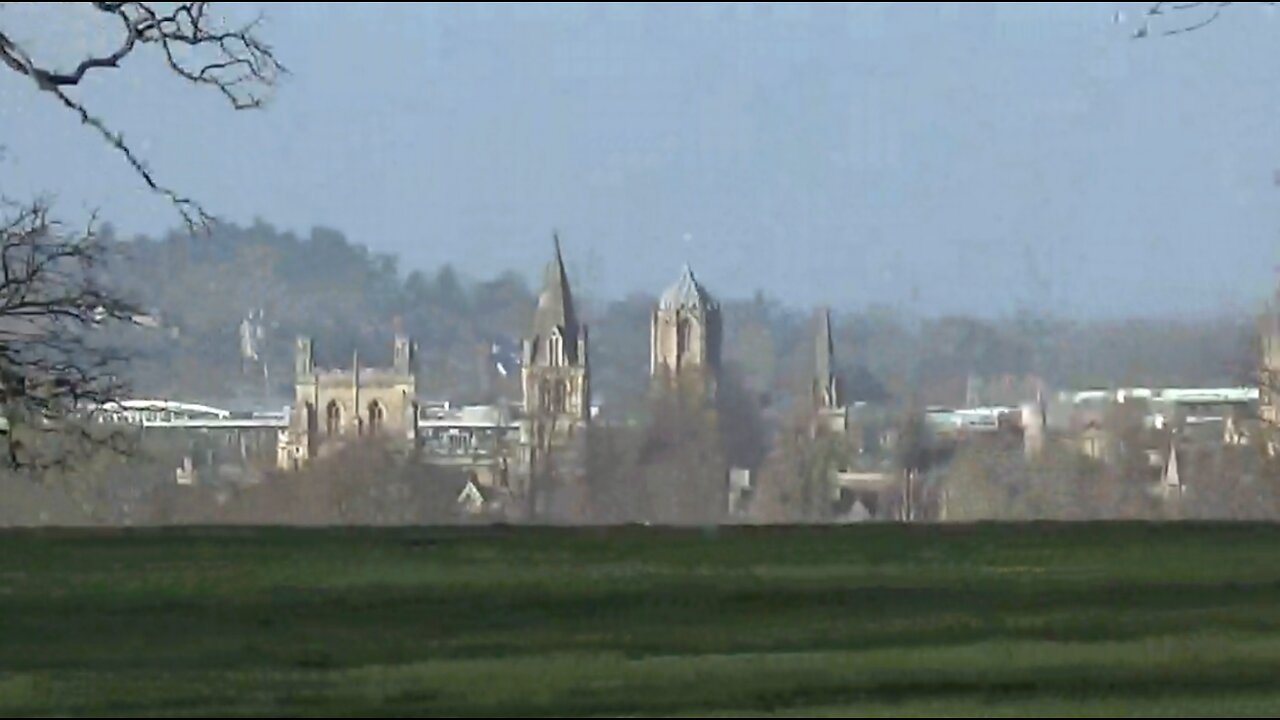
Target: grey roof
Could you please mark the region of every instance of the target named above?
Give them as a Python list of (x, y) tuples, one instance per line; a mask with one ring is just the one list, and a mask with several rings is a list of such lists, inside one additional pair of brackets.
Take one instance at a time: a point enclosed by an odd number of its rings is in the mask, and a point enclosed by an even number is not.
[(679, 279), (662, 294), (659, 303), (659, 307), (664, 310), (683, 309), (716, 309), (718, 305), (708, 292), (699, 284), (689, 265), (686, 263)]
[(549, 337), (555, 328), (559, 328), (566, 339), (575, 338), (578, 332), (577, 321), (570, 288), (562, 257), (558, 236), (554, 236), (554, 258), (546, 267), (543, 287), (539, 295), (534, 317), (532, 331), (533, 337), (542, 338)]

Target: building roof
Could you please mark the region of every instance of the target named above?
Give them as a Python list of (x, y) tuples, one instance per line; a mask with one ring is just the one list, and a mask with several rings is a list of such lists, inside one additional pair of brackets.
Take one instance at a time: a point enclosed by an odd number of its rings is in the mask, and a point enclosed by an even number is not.
[(678, 280), (664, 291), (659, 302), (659, 307), (664, 310), (691, 309), (716, 309), (719, 305), (697, 280), (690, 266), (686, 263)]
[(1096, 389), (1063, 393), (1063, 398), (1075, 404), (1095, 402), (1123, 402), (1130, 399), (1140, 399), (1187, 405), (1240, 404), (1245, 404), (1258, 400), (1261, 394), (1257, 387), (1206, 387), (1184, 388), (1168, 387), (1170, 388), (1122, 388), (1111, 390)]
[[(554, 236), (554, 257), (545, 270), (543, 287), (539, 295), (532, 328), (533, 337), (542, 338), (549, 337), (557, 327), (566, 339), (575, 338), (578, 333), (578, 325), (571, 292), (562, 257), (558, 236)], [(567, 349), (573, 346), (569, 343)]]

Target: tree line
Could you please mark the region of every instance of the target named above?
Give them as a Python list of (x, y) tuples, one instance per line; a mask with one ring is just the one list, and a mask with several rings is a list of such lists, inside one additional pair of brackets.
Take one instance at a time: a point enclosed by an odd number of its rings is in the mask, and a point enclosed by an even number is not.
[[(515, 394), (519, 341), (527, 332), (535, 300), (527, 271), (504, 267), (488, 278), (469, 277), (447, 264), (435, 269), (402, 269), (394, 256), (372, 251), (332, 229), (316, 228), (301, 236), (260, 221), (247, 226), (217, 224), (205, 235), (176, 230), (163, 237), (118, 238), (108, 225), (100, 232), (120, 251), (108, 274), (131, 304), (154, 315), (154, 324), (129, 330), (130, 369), (127, 379), (137, 393), (209, 400), (265, 397), (273, 402), (291, 395), (294, 337), (305, 334), (315, 338), (319, 365), (344, 366), (358, 350), (363, 364), (389, 364), (391, 334), (400, 330), (414, 337), (420, 345), (420, 388), (430, 396), (461, 402), (484, 402)], [(926, 404), (956, 405), (964, 401), (970, 377), (981, 377), (990, 394), (1031, 376), (1052, 387), (1222, 385), (1252, 382), (1255, 365), (1252, 318), (1084, 320), (1020, 314), (994, 318), (943, 315), (919, 318), (887, 306), (835, 314), (835, 349), (851, 400), (883, 403), (913, 393)], [(750, 298), (724, 300), (725, 357), (765, 408), (785, 409), (808, 384), (812, 363), (811, 312), (758, 292)], [(652, 294), (581, 298), (582, 313), (592, 328), (592, 382), (607, 413), (633, 410), (647, 388), (649, 319), (659, 288)], [(254, 314), (263, 334), (256, 347), (261, 361), (246, 368), (240, 334), (243, 320)]]

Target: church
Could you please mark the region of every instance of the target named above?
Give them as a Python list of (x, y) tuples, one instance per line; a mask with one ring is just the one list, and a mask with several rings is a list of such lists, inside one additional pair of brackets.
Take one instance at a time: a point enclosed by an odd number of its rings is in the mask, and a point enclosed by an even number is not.
[(414, 343), (406, 336), (396, 335), (393, 344), (393, 366), (389, 368), (361, 368), (358, 353), (354, 353), (350, 369), (320, 369), (315, 366), (313, 343), (309, 337), (298, 338), (295, 352), (295, 396), (288, 427), (280, 433), (276, 465), (283, 470), (297, 470), (310, 460), (322, 457), (351, 442), (364, 438), (392, 439), (414, 445), (418, 435), (418, 408)]
[(523, 416), (521, 421), (515, 491), (525, 502), (528, 515), (543, 515), (552, 483), (562, 485), (580, 482), (585, 469), (587, 430), (591, 417), (590, 375), (588, 329), (578, 319), (558, 237), (555, 237), (553, 257), (546, 267), (529, 336), (522, 343), (521, 376)]

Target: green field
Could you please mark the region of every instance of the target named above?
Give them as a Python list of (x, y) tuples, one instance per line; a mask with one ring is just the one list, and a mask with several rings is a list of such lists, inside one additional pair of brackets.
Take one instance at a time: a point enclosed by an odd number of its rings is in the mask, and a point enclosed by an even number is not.
[(547, 716), (562, 715), (1205, 715), (1280, 715), (1280, 526), (1025, 525), (698, 530), (621, 529), (599, 530), (514, 529), (37, 531), (0, 534), (0, 714)]

